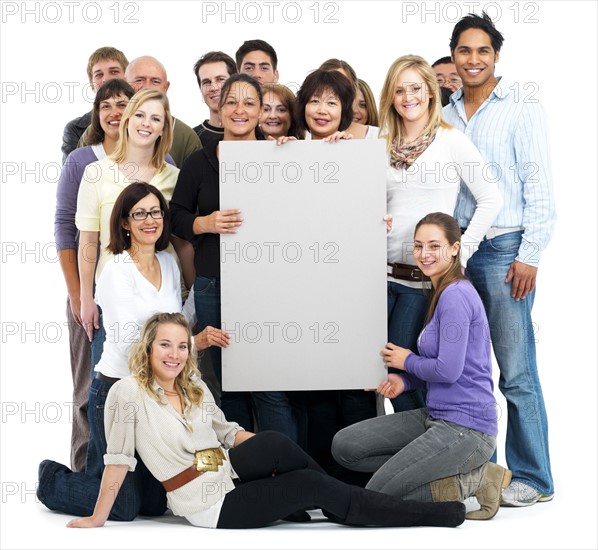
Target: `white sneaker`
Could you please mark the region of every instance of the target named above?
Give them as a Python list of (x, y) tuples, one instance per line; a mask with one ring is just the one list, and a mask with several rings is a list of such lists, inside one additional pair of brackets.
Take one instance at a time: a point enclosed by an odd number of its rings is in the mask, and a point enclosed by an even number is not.
[(508, 506), (521, 507), (530, 506), (538, 502), (546, 502), (552, 500), (555, 495), (544, 495), (534, 488), (519, 481), (512, 481), (507, 488), (503, 489), (501, 499), (501, 506)]

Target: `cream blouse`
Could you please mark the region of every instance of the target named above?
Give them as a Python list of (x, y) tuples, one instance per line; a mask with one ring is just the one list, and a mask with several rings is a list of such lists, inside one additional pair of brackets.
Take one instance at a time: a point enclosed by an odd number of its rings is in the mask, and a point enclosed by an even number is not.
[(182, 415), (170, 404), (157, 384), (153, 386), (166, 404), (161, 405), (139, 386), (131, 375), (115, 383), (110, 389), (105, 406), (105, 422), (107, 450), (103, 460), (106, 465), (128, 465), (130, 471), (134, 471), (137, 461), (134, 456), (136, 450), (151, 473), (160, 481), (170, 479), (193, 464), (195, 451), (222, 446), (227, 458), (217, 472), (207, 472), (176, 490), (167, 493), (168, 506), (175, 515), (188, 516), (208, 510), (212, 506), (220, 504), (226, 494), (235, 488), (232, 479), (237, 477), (228, 460), (228, 450), (234, 446), (235, 435), (242, 429), (236, 422), (228, 422), (205, 384), (199, 381), (204, 393), (204, 399), (199, 407), (190, 404), (188, 400)]

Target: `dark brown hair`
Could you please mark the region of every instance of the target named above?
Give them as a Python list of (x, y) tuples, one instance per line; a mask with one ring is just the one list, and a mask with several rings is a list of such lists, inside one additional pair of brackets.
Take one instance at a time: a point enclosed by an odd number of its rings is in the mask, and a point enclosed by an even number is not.
[(97, 91), (93, 104), (91, 124), (87, 133), (85, 141), (87, 145), (95, 145), (103, 142), (105, 137), (105, 133), (100, 123), (99, 111), (101, 102), (113, 98), (125, 95), (129, 100), (135, 94), (134, 90), (126, 81), (119, 79), (112, 79), (104, 83)]
[(296, 124), (294, 113), (294, 107), (296, 99), (294, 93), (287, 86), (277, 83), (267, 83), (262, 86), (262, 92), (263, 96), (269, 93), (276, 95), (287, 109), (290, 115), (291, 120), (291, 124), (287, 133), (287, 135), (297, 137)]
[(123, 227), (123, 221), (130, 219), (129, 214), (132, 208), (142, 199), (151, 194), (158, 198), (160, 205), (160, 209), (164, 212), (162, 233), (155, 244), (155, 250), (160, 251), (166, 249), (169, 243), (171, 222), (170, 221), (170, 213), (167, 201), (159, 190), (152, 185), (144, 182), (136, 182), (125, 187), (118, 197), (113, 207), (110, 220), (110, 240), (106, 249), (114, 255), (122, 253), (125, 250), (129, 250), (131, 246), (131, 240), (130, 235), (127, 235), (128, 231)]
[(193, 71), (196, 77), (200, 90), (201, 88), (201, 81), (199, 75), (199, 69), (205, 64), (224, 62), (227, 68), (229, 77), (238, 72), (235, 62), (229, 55), (221, 51), (212, 51), (205, 54), (197, 60), (193, 67)]
[(258, 81), (249, 75), (242, 73), (238, 73), (231, 76), (226, 81), (222, 87), (220, 92), (219, 107), (222, 108), (233, 84), (237, 82), (243, 82), (252, 86), (257, 93), (260, 106), (263, 106), (263, 96), (261, 87)]
[[(458, 254), (452, 257), (452, 265), (439, 281), (438, 286), (432, 289), (429, 295), (429, 304), (424, 323), (425, 325), (431, 320), (441, 294), (449, 285), (455, 282), (466, 278), (461, 271), (460, 254), (460, 248)], [(415, 228), (414, 237), (420, 227), (424, 225), (435, 225), (441, 229), (449, 244), (452, 245), (457, 242), (461, 243), (461, 230), (455, 218), (447, 214), (439, 212), (435, 212), (427, 215), (418, 222)]]
[(347, 75), (347, 78), (350, 80), (354, 87), (357, 87), (358, 79), (355, 71), (346, 61), (334, 58), (332, 58), (327, 60), (320, 65), (319, 69), (330, 72), (331, 71), (337, 71), (344, 70)]
[(277, 55), (273, 47), (263, 40), (257, 39), (245, 41), (237, 51), (235, 55), (238, 70), (241, 70), (241, 66), (246, 55), (254, 51), (261, 51), (265, 53), (270, 57), (272, 68), (275, 72), (277, 69), (277, 61), (278, 63)]

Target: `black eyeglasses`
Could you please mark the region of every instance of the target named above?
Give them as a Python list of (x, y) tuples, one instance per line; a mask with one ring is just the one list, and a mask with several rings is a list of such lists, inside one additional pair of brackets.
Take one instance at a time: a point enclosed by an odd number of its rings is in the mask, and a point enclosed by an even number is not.
[(152, 210), (150, 211), (136, 211), (129, 214), (128, 216), (137, 221), (141, 221), (146, 220), (149, 215), (154, 219), (162, 219), (164, 216), (164, 210)]

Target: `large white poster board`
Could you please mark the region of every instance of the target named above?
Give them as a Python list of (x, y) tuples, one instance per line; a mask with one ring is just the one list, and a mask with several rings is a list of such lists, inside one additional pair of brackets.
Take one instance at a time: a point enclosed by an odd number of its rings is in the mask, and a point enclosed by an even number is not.
[(221, 235), (222, 328), (231, 334), (231, 345), (223, 351), (223, 388), (228, 391), (310, 390), (374, 388), (385, 378), (386, 372), (379, 352), (387, 341), (386, 286), (386, 228), (383, 220), (386, 210), (385, 153), (383, 140), (354, 140), (331, 144), (318, 141), (296, 141), (280, 146), (273, 142), (220, 142), (220, 209), (241, 208), (243, 223), (235, 235)]

